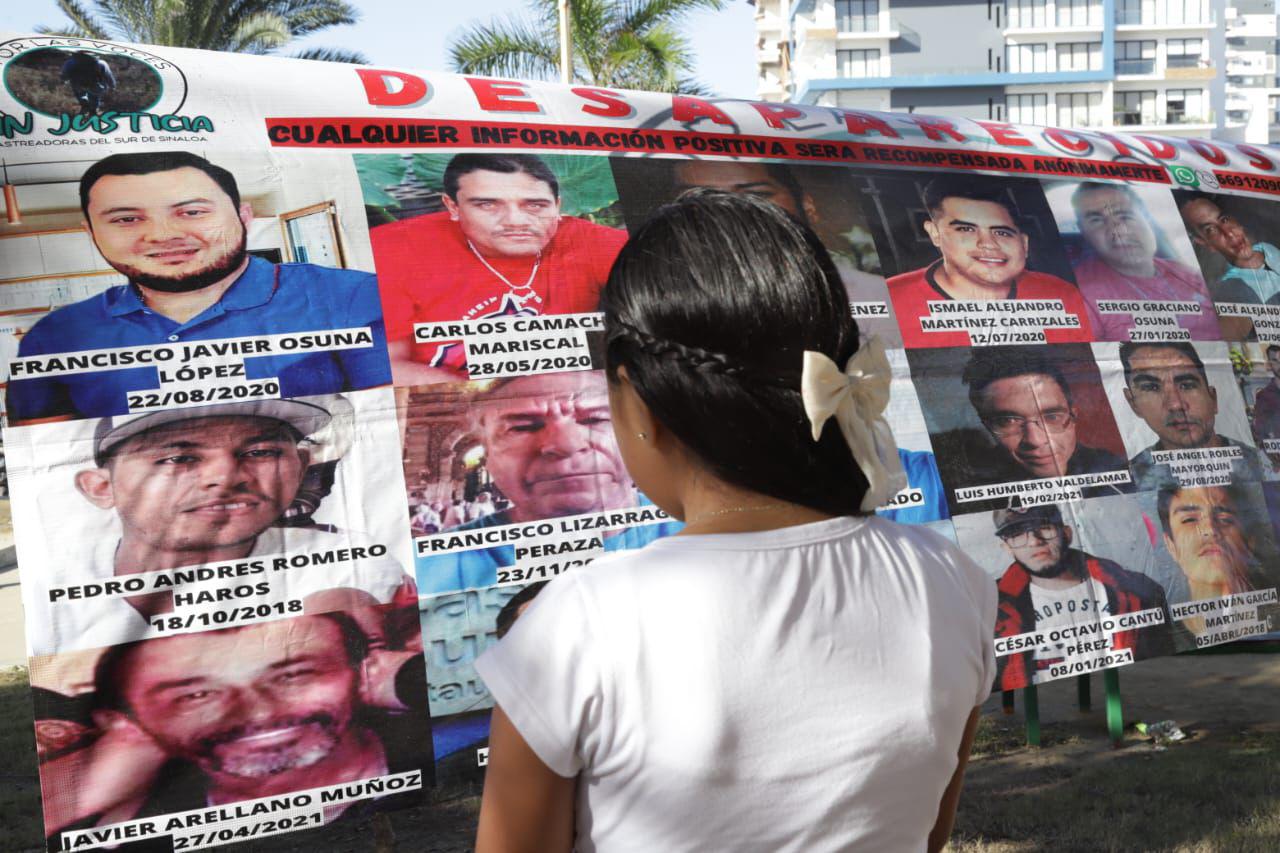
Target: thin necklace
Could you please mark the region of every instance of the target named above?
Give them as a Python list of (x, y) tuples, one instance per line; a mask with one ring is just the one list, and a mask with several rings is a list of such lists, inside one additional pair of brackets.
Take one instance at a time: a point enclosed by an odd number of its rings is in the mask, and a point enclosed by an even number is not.
[(497, 277), (513, 291), (527, 290), (531, 287), (540, 267), (541, 257), (541, 249), (537, 253), (534, 266), (528, 280), (522, 285), (516, 285), (491, 265), (476, 248), (468, 238), (467, 245), (479, 261), (492, 273)]
[(694, 519), (686, 520), (685, 524), (688, 526), (713, 517), (734, 513), (763, 511), (775, 509), (783, 509), (792, 505), (784, 503), (771, 503), (769, 504), (735, 506), (707, 512), (700, 515)]

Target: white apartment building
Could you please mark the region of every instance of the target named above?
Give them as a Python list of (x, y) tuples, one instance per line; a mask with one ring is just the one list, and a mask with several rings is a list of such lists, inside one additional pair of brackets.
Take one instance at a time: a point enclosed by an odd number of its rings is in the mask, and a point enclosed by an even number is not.
[(1216, 138), (1253, 142), (1280, 141), (1280, 89), (1276, 86), (1277, 20), (1274, 0), (756, 0), (758, 95), (761, 99), (868, 109), (941, 113), (987, 120)]

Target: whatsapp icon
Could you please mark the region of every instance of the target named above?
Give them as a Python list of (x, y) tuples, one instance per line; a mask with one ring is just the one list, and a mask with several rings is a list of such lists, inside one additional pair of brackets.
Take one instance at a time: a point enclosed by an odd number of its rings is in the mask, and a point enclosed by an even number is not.
[(1195, 170), (1188, 166), (1170, 166), (1170, 173), (1174, 181), (1179, 185), (1195, 188), (1200, 185), (1200, 180)]

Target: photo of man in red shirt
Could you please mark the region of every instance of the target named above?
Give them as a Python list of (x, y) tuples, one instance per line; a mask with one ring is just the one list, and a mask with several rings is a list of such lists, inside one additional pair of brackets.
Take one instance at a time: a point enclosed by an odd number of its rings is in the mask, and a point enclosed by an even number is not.
[[(956, 328), (928, 328), (931, 317), (952, 317), (961, 323), (966, 317), (958, 312), (934, 312), (928, 304), (935, 301), (1054, 300), (1062, 302), (1062, 312), (1079, 320), (1073, 327), (1043, 324), (1045, 343), (1087, 342), (1092, 340), (1084, 299), (1073, 285), (1055, 276), (1026, 269), (1031, 240), (1018, 223), (1018, 217), (1006, 190), (997, 182), (965, 176), (941, 176), (931, 181), (923, 191), (928, 218), (922, 226), (941, 257), (928, 266), (892, 277), (887, 284), (906, 348), (967, 346), (973, 343), (968, 330)], [(1006, 343), (1025, 343), (1031, 341), (1013, 337)], [(992, 332), (1005, 332), (1009, 329), (995, 326)], [(1020, 327), (1031, 331), (1034, 322)]]
[(627, 239), (626, 232), (562, 214), (559, 179), (540, 157), (521, 154), (461, 154), (453, 157), (444, 171), (442, 198), (445, 210), (377, 226), (370, 233), (379, 280), (394, 381), (400, 387), (466, 378), (462, 343), (415, 343), (413, 336), (414, 323), (595, 312), (599, 293), (617, 254)]

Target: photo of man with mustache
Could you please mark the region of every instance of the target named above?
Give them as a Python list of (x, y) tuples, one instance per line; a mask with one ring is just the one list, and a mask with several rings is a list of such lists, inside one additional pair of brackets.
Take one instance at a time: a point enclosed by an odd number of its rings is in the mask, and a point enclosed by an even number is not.
[(1136, 487), (1145, 490), (1180, 485), (1177, 477), (1168, 462), (1157, 462), (1153, 454), (1157, 451), (1187, 451), (1208, 448), (1234, 448), (1238, 454), (1231, 461), (1231, 481), (1271, 481), (1279, 479), (1269, 459), (1256, 448), (1218, 433), (1215, 428), (1219, 408), (1218, 391), (1209, 381), (1204, 363), (1193, 345), (1186, 342), (1125, 343), (1118, 348), (1124, 379), (1123, 395), (1130, 408), (1156, 434), (1158, 441), (1132, 458), (1129, 463)]
[[(224, 805), (415, 770), (425, 771), (423, 783), (430, 784), (430, 727), (425, 714), (426, 679), (415, 625), (391, 650), (374, 641), (350, 614), (340, 611), (129, 643), (104, 649), (94, 665), (92, 692), (88, 697), (93, 737), (88, 745), (50, 760), (42, 772), (73, 772), (78, 784), (58, 786), (46, 809), (46, 830), (51, 833)], [(367, 810), (366, 804), (326, 807), (325, 823)], [(128, 849), (170, 849), (171, 841), (162, 836)], [(377, 802), (378, 807), (394, 806), (417, 797), (414, 793)], [(391, 615), (381, 607), (373, 618)]]
[(370, 237), (379, 273), (393, 374), (398, 387), (466, 379), (464, 355), (460, 344), (418, 344), (413, 337), (414, 323), (597, 311), (599, 293), (615, 257), (627, 238), (627, 232), (563, 214), (560, 181), (544, 160), (535, 155), (467, 153), (454, 156), (444, 170), (441, 198), (446, 209), (372, 227)]
[[(1103, 313), (1095, 310), (1097, 302), (1109, 300), (1194, 302), (1201, 308), (1198, 313), (1177, 315), (1177, 323), (1195, 340), (1221, 340), (1222, 336), (1212, 301), (1200, 271), (1171, 257), (1170, 240), (1185, 241), (1181, 227), (1174, 235), (1157, 229), (1156, 221), (1143, 198), (1129, 185), (1082, 181), (1070, 194), (1070, 205), (1076, 227), (1083, 242), (1082, 253), (1071, 263), (1078, 285), (1089, 301), (1096, 341), (1128, 341), (1135, 322), (1132, 313)], [(1170, 219), (1176, 218), (1167, 190), (1161, 197)]]
[[(501, 379), (475, 394), (471, 402), (471, 426), (483, 449), (483, 464), (494, 488), (511, 506), (451, 528), (463, 531), (632, 507), (643, 501), (623, 463), (612, 428), (605, 377), (597, 370)], [(497, 568), (514, 564), (513, 546), (505, 545), (418, 558), (419, 587), (424, 594), (487, 586), (497, 583)], [(643, 525), (603, 534), (605, 551), (639, 547), (679, 528), (674, 522)]]
[[(74, 489), (87, 503), (74, 509), (114, 515), (116, 535), (103, 535), (75, 555), (85, 561), (60, 568), (56, 582), (43, 573), (40, 581), (80, 584), (186, 567), (251, 561), (273, 555), (314, 553), (373, 546), (367, 535), (322, 524), (286, 524), (286, 514), (298, 497), (321, 431), (330, 425), (335, 398), (319, 397), (230, 403), (104, 418), (94, 426), (92, 464), (74, 472)], [(105, 645), (147, 635), (153, 619), (174, 611), (174, 594), (192, 592), (179, 586), (139, 595), (51, 599), (35, 582), (31, 594), (51, 612), (27, 638), (35, 654)], [(269, 582), (272, 592), (303, 601), (306, 612), (416, 600), (413, 580), (385, 549), (358, 559), (325, 562), (292, 570), (235, 577), (218, 583), (233, 585)]]
[[(369, 328), (374, 346), (315, 352), (251, 357), (245, 363), (245, 379), (278, 379), (281, 397), (303, 396), (374, 387), (390, 383), (377, 283), (373, 274), (301, 263), (275, 264), (247, 253), (248, 227), (255, 217), (230, 171), (187, 151), (116, 154), (90, 165), (78, 182), (84, 225), (102, 258), (129, 282), (55, 310), (39, 321), (21, 338), (18, 357), (335, 329)], [(125, 414), (129, 392), (155, 388), (156, 369), (151, 366), (9, 380), (6, 407), (10, 424)]]

